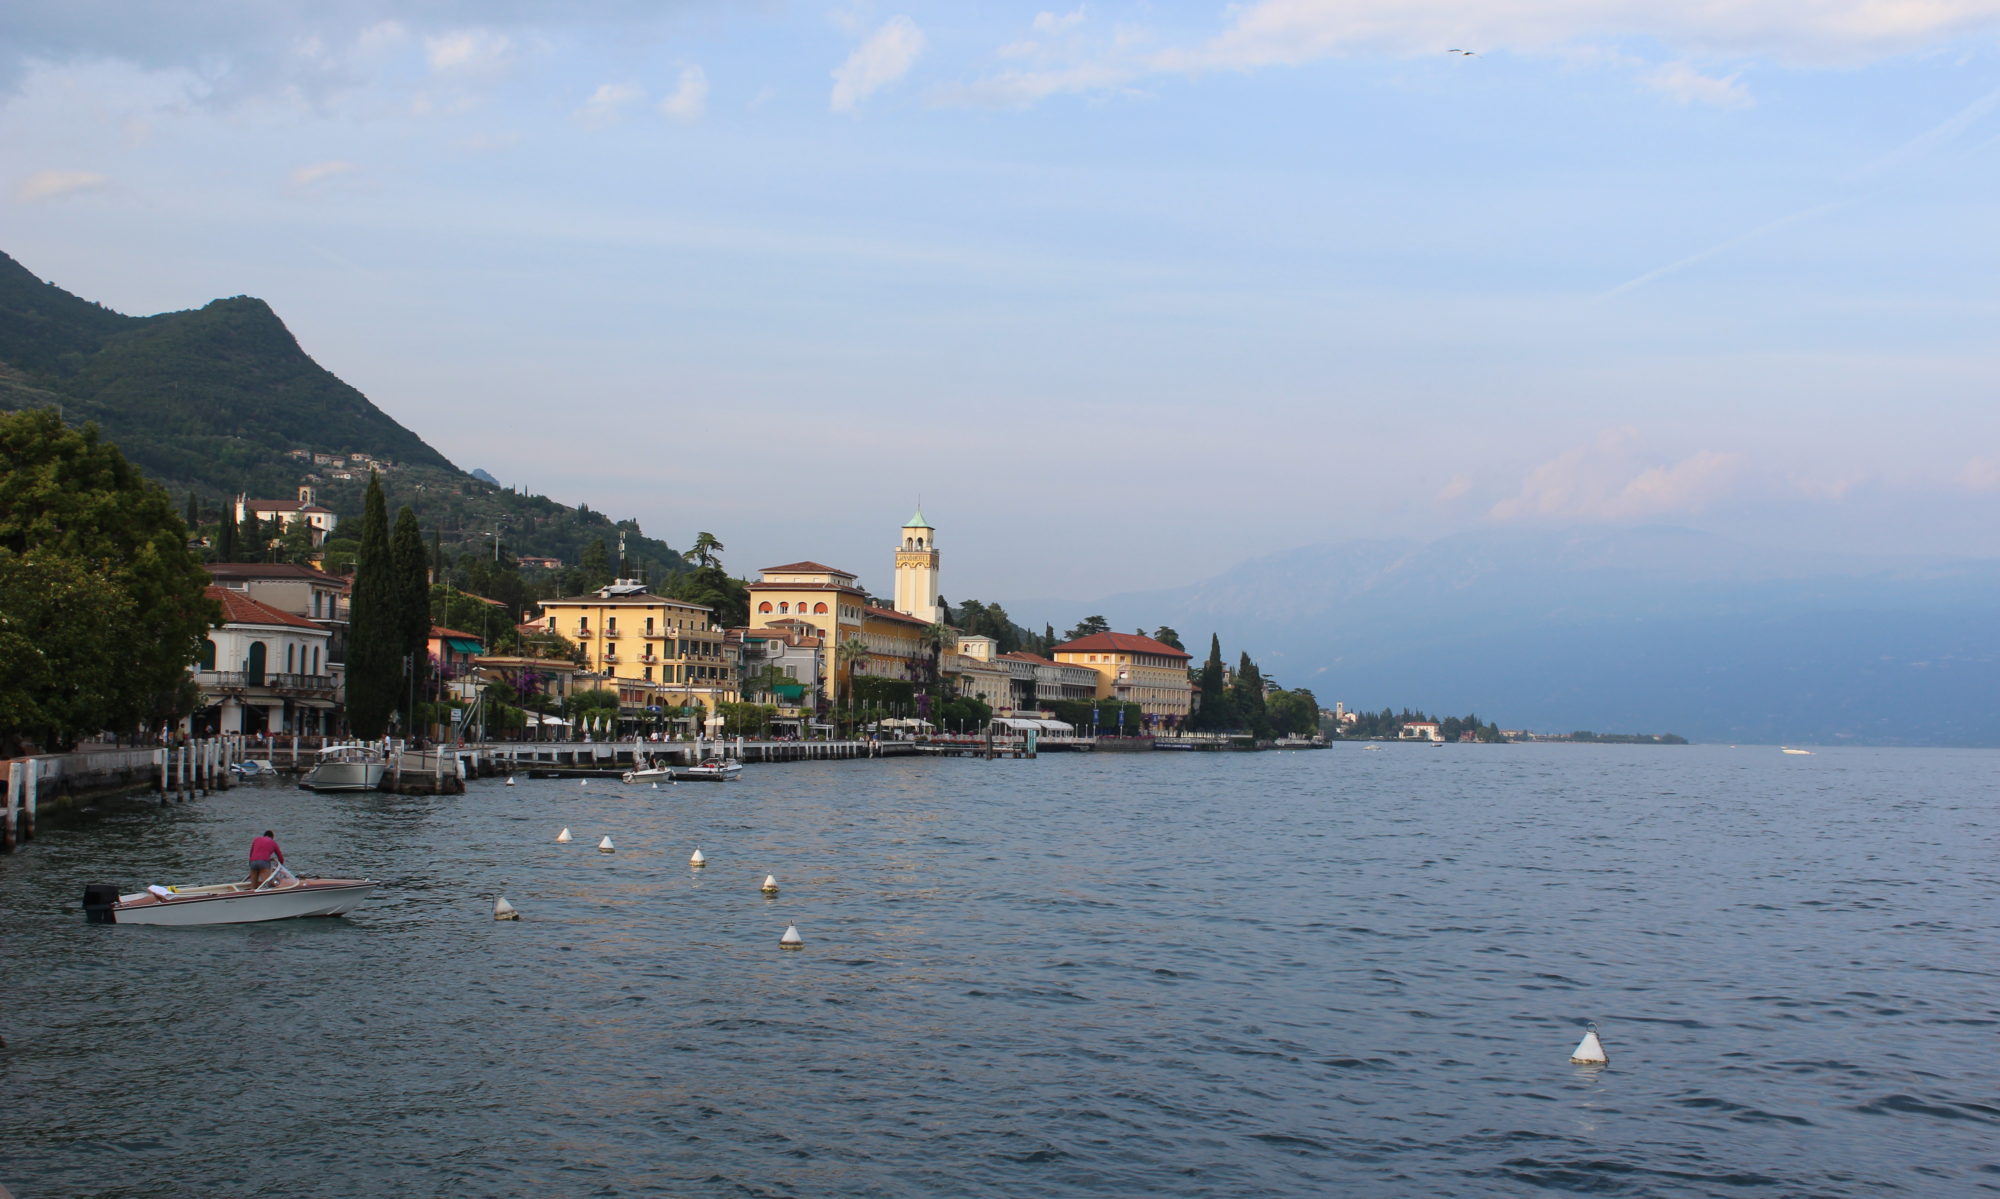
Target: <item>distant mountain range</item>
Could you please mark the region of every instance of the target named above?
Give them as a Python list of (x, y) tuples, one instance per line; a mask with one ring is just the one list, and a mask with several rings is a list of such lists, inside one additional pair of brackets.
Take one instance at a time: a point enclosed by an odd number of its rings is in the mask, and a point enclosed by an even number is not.
[(1170, 624), (1199, 651), (1216, 630), (1230, 653), (1245, 647), (1286, 686), (1311, 686), (1325, 705), (1416, 707), (1547, 731), (1675, 732), (1706, 741), (2000, 746), (2000, 562), (1894, 559), (1795, 554), (1782, 545), (1750, 545), (1680, 528), (1491, 528), (1430, 541), (1366, 540), (1314, 546), (1254, 560), (1188, 587), (1116, 596), (1080, 608), (1105, 614), (1117, 628)]
[(212, 510), (243, 491), (257, 498), (289, 498), (309, 471), (321, 474), (317, 498), (345, 518), (359, 516), (366, 475), (344, 481), (287, 455), (297, 449), (341, 456), (360, 452), (395, 464), (382, 478), (391, 505), (412, 505), (427, 530), (440, 529), (446, 546), (491, 549), (494, 529), (514, 551), (577, 561), (587, 542), (603, 539), (615, 554), (618, 534), (624, 531), (631, 562), (648, 564), (655, 579), (684, 565), (669, 545), (640, 535), (636, 523), (500, 488), (491, 478), (467, 473), (306, 354), (274, 311), (261, 300), (243, 296), (216, 300), (198, 309), (141, 317), (123, 315), (43, 281), (11, 257), (0, 253), (0, 410), (55, 405), (73, 425), (94, 420), (108, 440), (180, 499), (191, 490)]

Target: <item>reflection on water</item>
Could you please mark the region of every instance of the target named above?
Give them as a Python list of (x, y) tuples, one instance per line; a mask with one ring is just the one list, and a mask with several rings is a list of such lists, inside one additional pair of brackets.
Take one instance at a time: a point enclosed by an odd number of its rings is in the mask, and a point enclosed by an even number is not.
[[(1995, 756), (1976, 752), (1829, 750), (1805, 759), (1747, 747), (1388, 747), (1380, 752), (1046, 757), (1036, 762), (842, 762), (753, 767), (741, 782), (664, 788), (485, 782), (461, 798), (324, 797), (267, 784), (50, 835), (0, 865), (0, 1182), (19, 1195), (1319, 1195), (1484, 1195), (1542, 1190), (1645, 1196), (1963, 1194), (2000, 1180), (1993, 809), (1984, 790)], [(273, 825), (300, 870), (385, 879), (383, 895), (350, 919), (197, 930), (88, 925), (76, 909), (84, 883), (210, 882), (239, 870), (252, 834)], [(1601, 1022), (1611, 1066), (1572, 1067), (1567, 1056), (1587, 1019)], [(489, 918), (498, 893), (522, 909), (520, 924)], [(778, 952), (785, 924), (798, 924), (807, 950)]]

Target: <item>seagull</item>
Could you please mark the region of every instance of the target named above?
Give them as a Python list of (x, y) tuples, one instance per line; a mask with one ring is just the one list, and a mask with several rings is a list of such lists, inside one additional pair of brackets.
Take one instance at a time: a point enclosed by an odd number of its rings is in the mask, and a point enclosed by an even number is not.
[(1471, 50), (1452, 48), (1446, 52), (1466, 56), (1475, 56), (1478, 52)]

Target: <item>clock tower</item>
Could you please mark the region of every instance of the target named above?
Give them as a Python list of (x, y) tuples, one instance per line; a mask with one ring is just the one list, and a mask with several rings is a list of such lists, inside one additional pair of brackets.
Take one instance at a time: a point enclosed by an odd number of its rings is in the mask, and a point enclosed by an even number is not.
[(939, 555), (935, 545), (934, 530), (919, 509), (902, 528), (902, 539), (895, 558), (895, 607), (898, 612), (932, 623), (942, 623), (943, 615), (939, 602)]

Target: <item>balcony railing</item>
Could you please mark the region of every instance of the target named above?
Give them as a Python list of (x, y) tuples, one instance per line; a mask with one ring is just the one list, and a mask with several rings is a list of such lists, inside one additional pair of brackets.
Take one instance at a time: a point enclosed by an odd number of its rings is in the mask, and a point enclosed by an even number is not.
[(574, 636), (579, 640), (589, 640), (593, 635), (593, 631), (587, 628), (581, 628), (576, 630)]
[(336, 682), (334, 676), (277, 672), (212, 671), (199, 670), (194, 673), (197, 684), (204, 688), (219, 690), (241, 690), (251, 688), (262, 688), (275, 691), (303, 692), (330, 695), (336, 690)]
[(660, 660), (658, 656), (650, 652), (645, 652), (638, 656), (638, 662), (649, 664), (656, 663)]
[(601, 658), (602, 662), (608, 664), (617, 664), (620, 660), (619, 654), (611, 652), (605, 652)]

